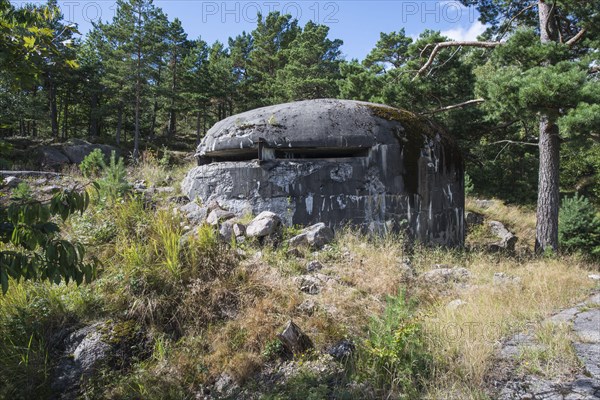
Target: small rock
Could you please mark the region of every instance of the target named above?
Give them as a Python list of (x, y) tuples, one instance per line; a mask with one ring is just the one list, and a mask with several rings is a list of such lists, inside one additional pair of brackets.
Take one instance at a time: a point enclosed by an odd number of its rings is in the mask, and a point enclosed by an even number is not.
[(184, 216), (191, 222), (195, 224), (202, 224), (207, 218), (208, 213), (208, 209), (199, 205), (195, 202), (191, 202), (183, 206), (179, 207), (179, 209)]
[(40, 189), (42, 193), (47, 194), (49, 194), (57, 192), (61, 190), (62, 188), (58, 186), (54, 185), (48, 185), (50, 186), (45, 186)]
[(234, 393), (238, 388), (237, 384), (232, 376), (226, 373), (222, 373), (217, 380), (214, 385), (214, 389), (218, 394), (223, 395), (228, 397)]
[(297, 279), (298, 283), (299, 281), (299, 286), (301, 291), (308, 294), (313, 295), (320, 294), (322, 286), (322, 281), (318, 278), (314, 276), (302, 276)]
[(453, 311), (467, 304), (468, 303), (460, 299), (455, 299), (447, 304), (446, 308)]
[(337, 343), (327, 350), (327, 354), (331, 355), (332, 357), (338, 361), (344, 361), (351, 357), (355, 350), (355, 346), (350, 340), (345, 339)]
[(235, 214), (231, 212), (220, 209), (214, 209), (209, 213), (207, 218), (206, 221), (209, 225), (215, 226), (222, 222), (235, 217)]
[(299, 326), (290, 320), (286, 325), (282, 333), (278, 334), (278, 337), (288, 352), (295, 355), (301, 354), (313, 347), (312, 341), (310, 339), (307, 335), (303, 333)]
[(505, 227), (501, 222), (497, 221), (490, 221), (489, 224), (491, 230), (500, 240), (499, 242), (492, 244), (488, 246), (490, 250), (494, 250), (498, 248), (510, 251), (514, 251), (516, 242), (517, 242), (518, 238)]
[(484, 200), (476, 199), (475, 202), (477, 206), (483, 209), (486, 209), (492, 207), (495, 203), (495, 201), (493, 200)]
[(93, 373), (97, 364), (108, 357), (111, 346), (104, 342), (102, 332), (108, 325), (104, 322), (100, 322), (83, 328), (76, 331), (68, 336), (64, 343), (65, 350), (65, 354), (59, 361), (57, 370), (57, 375), (53, 380), (51, 386), (54, 391), (62, 394), (69, 393), (76, 391), (82, 377), (87, 377)]
[(246, 228), (246, 232), (247, 236), (252, 237), (264, 237), (273, 235), (279, 232), (282, 226), (282, 222), (280, 217), (274, 213), (268, 211), (264, 211), (254, 218)]
[(132, 188), (135, 191), (143, 191), (147, 189), (147, 186), (146, 181), (142, 180), (138, 180), (133, 183)]
[(5, 178), (4, 179), (4, 186), (11, 188), (15, 188), (23, 181), (19, 178), (14, 176), (9, 176)]
[(237, 237), (242, 237), (244, 236), (246, 232), (246, 228), (243, 224), (239, 223), (234, 223), (232, 226), (234, 235)]
[(399, 268), (401, 276), (403, 281), (408, 281), (413, 279), (416, 275), (411, 263), (410, 260), (404, 260), (399, 263)]
[(306, 266), (306, 270), (309, 272), (314, 272), (322, 269), (323, 267), (323, 266), (319, 261), (313, 260), (315, 261), (310, 261)]
[(435, 269), (429, 271), (422, 274), (419, 279), (423, 282), (429, 284), (435, 284), (460, 283), (465, 282), (469, 280), (471, 276), (470, 272), (466, 268), (458, 267), (450, 268), (443, 265), (437, 264), (434, 265)]
[(244, 250), (240, 248), (236, 248), (236, 254), (242, 258), (245, 258), (247, 254)]
[(308, 246), (319, 249), (332, 241), (333, 241), (334, 235), (333, 231), (323, 223), (318, 223), (302, 230), (300, 234), (290, 239), (289, 244), (291, 247)]
[(600, 281), (600, 274), (591, 274), (587, 276), (589, 277), (588, 278), (592, 280), (599, 281)]
[(520, 284), (521, 282), (521, 278), (519, 277), (510, 275), (503, 272), (496, 272), (498, 273), (494, 273), (493, 280), (494, 281), (492, 281), (494, 285), (503, 285)]
[(469, 211), (465, 213), (465, 222), (467, 226), (468, 227), (472, 227), (482, 225), (484, 221), (484, 215), (476, 212)]
[(154, 189), (156, 193), (171, 193), (175, 192), (175, 188), (170, 186), (166, 186), (162, 187), (157, 187)]
[(300, 312), (309, 315), (309, 316), (313, 314), (317, 307), (316, 303), (312, 300), (308, 299), (304, 301), (299, 305), (295, 308)]
[(231, 242), (232, 237), (234, 233), (232, 224), (227, 221), (226, 221), (220, 226), (219, 231), (220, 237), (227, 243)]

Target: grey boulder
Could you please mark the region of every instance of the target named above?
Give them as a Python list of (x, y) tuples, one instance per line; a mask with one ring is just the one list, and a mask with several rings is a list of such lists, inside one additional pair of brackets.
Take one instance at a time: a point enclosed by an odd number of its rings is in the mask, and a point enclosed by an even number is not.
[(292, 247), (306, 246), (320, 249), (325, 245), (333, 241), (334, 235), (333, 231), (323, 223), (318, 223), (302, 230), (300, 234), (290, 239), (288, 244)]
[(246, 228), (246, 235), (249, 237), (255, 237), (259, 238), (273, 235), (277, 233), (281, 230), (282, 226), (282, 221), (280, 217), (276, 214), (272, 212), (267, 211), (263, 211), (255, 218), (250, 222)]

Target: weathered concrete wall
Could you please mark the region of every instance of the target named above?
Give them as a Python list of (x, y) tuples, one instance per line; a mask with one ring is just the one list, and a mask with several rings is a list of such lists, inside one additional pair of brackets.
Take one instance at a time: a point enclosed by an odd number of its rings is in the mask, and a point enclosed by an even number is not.
[[(200, 197), (203, 202), (215, 200), (239, 214), (256, 213), (267, 210), (276, 212), (290, 224), (308, 224), (324, 222), (333, 227), (349, 224), (358, 225), (373, 231), (395, 231), (406, 228), (411, 236), (424, 242), (454, 246), (462, 245), (464, 236), (464, 196), (462, 160), (456, 146), (437, 128), (411, 114), (383, 106), (366, 103), (335, 100), (315, 100), (259, 109), (223, 120), (214, 126), (198, 148), (199, 166), (191, 170), (181, 186), (190, 198)], [(259, 140), (262, 148), (260, 162), (258, 152)]]

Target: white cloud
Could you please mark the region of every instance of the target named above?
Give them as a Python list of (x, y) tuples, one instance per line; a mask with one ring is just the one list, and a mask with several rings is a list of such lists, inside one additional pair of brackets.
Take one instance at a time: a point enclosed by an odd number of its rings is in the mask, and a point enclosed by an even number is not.
[(486, 26), (479, 21), (475, 21), (468, 29), (463, 27), (452, 28), (452, 29), (441, 31), (441, 34), (450, 38), (457, 41), (473, 41), (486, 30)]

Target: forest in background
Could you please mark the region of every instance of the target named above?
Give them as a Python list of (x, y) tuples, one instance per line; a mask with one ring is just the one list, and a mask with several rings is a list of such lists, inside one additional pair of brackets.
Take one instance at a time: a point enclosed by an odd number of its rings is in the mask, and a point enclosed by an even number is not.
[[(329, 38), (329, 27), (309, 22), (302, 26), (292, 17), (275, 13), (259, 17), (255, 30), (230, 37), (227, 44), (188, 37), (178, 19), (171, 19), (150, 0), (119, 0), (113, 21), (98, 22), (84, 38), (65, 22), (55, 0), (49, 1), (45, 17), (28, 23), (25, 48), (35, 49), (47, 38), (53, 50), (25, 60), (23, 65), (4, 63), (0, 75), (0, 135), (63, 140), (78, 138), (121, 145), (136, 159), (140, 146), (159, 143), (174, 147), (181, 140), (198, 141), (216, 121), (240, 112), (272, 104), (313, 98), (343, 98), (383, 103), (425, 115), (446, 127), (458, 140), (464, 152), (471, 184), (480, 195), (496, 196), (512, 202), (534, 203), (537, 195), (538, 123), (540, 109), (555, 109), (560, 114), (561, 140), (561, 192), (582, 194), (597, 203), (600, 198), (600, 168), (598, 62), (598, 36), (589, 28), (586, 36), (574, 46), (541, 46), (531, 7), (498, 24), (499, 17), (511, 14), (498, 3), (483, 10), (482, 18), (490, 27), (481, 39), (507, 41), (502, 49), (453, 46), (439, 49), (426, 71), (418, 72), (429, 59), (435, 44), (450, 41), (438, 32), (425, 29), (415, 41), (402, 30), (383, 34), (364, 60), (345, 60), (341, 53), (342, 40)], [(595, 16), (591, 2), (586, 6), (573, 6), (564, 23), (593, 25)], [(3, 16), (17, 20), (26, 18), (7, 1), (3, 0)], [(485, 102), (446, 111), (446, 107), (485, 97)], [(544, 59), (552, 59), (552, 68), (539, 69)], [(35, 11), (37, 6), (29, 5), (24, 8)]]

